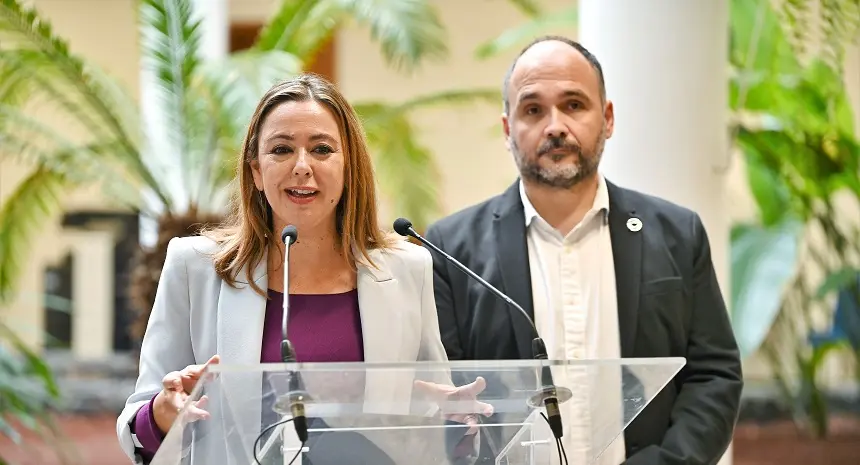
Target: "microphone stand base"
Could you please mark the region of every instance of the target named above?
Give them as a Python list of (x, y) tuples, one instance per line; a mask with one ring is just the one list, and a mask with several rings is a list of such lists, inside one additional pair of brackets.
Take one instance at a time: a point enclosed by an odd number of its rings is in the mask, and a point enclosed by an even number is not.
[(566, 387), (554, 386), (548, 386), (539, 390), (530, 397), (527, 401), (528, 406), (534, 408), (543, 408), (545, 404), (545, 400), (549, 398), (556, 398), (558, 403), (561, 404), (571, 399), (572, 397), (572, 391)]
[(272, 408), (273, 411), (281, 415), (292, 416), (292, 405), (296, 402), (304, 403), (312, 400), (311, 396), (306, 391), (295, 391), (282, 395), (278, 396)]

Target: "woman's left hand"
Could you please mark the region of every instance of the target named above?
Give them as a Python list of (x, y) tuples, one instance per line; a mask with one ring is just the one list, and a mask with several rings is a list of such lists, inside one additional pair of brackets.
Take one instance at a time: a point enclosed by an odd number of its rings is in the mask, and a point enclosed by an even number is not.
[(469, 425), (469, 429), (466, 434), (472, 435), (478, 433), (478, 414), (488, 417), (494, 413), (492, 405), (478, 401), (477, 397), (486, 387), (486, 382), (483, 377), (478, 376), (474, 382), (458, 387), (428, 382), (421, 380), (415, 380), (414, 386), (437, 403), (440, 407), (445, 418), (451, 421)]

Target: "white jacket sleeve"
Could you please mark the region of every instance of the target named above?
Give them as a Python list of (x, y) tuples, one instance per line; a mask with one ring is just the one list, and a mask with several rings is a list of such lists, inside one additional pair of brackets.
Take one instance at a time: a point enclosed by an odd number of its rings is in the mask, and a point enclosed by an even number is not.
[(196, 362), (191, 345), (189, 286), (185, 256), (191, 249), (189, 242), (174, 238), (169, 242), (155, 300), (142, 343), (138, 377), (133, 394), (127, 399), (125, 407), (119, 416), (116, 425), (117, 435), (122, 449), (128, 457), (137, 463), (141, 463), (140, 457), (135, 455), (135, 443), (132, 437), (130, 425), (135, 420), (136, 412), (162, 390), (161, 381), (168, 372), (180, 370)]

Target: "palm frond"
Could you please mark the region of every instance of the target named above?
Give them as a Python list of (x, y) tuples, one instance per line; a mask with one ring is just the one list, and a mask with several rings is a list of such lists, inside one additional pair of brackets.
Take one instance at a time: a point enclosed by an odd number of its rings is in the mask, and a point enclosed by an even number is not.
[(488, 89), (469, 89), (446, 91), (422, 95), (398, 104), (386, 104), (375, 102), (358, 102), (354, 106), (362, 120), (375, 160), (376, 167), (380, 174), (380, 189), (387, 199), (393, 199), (395, 211), (408, 216), (418, 229), (424, 229), (440, 210), (438, 191), (439, 171), (431, 151), (419, 142), (416, 132), (410, 121), (411, 114), (416, 111), (438, 107), (449, 108), (453, 105), (473, 105), (479, 103), (499, 104), (500, 98), (499, 91)]
[[(202, 68), (196, 83), (197, 91), (207, 96), (208, 108), (206, 114), (212, 124), (212, 132), (215, 136), (210, 154), (207, 176), (210, 181), (200, 186), (209, 186), (211, 190), (226, 185), (234, 175), (235, 164), (248, 123), (261, 96), (275, 83), (293, 76), (301, 72), (302, 64), (296, 57), (286, 52), (276, 50), (268, 51), (249, 50), (233, 54), (223, 61), (207, 63)], [(210, 190), (200, 195), (200, 199), (217, 199)], [(212, 204), (223, 208), (223, 203)]]
[(786, 30), (788, 38), (796, 54), (804, 60), (811, 58), (823, 61), (841, 73), (844, 62), (846, 48), (854, 42), (860, 29), (860, 0), (783, 0), (777, 10), (782, 20), (782, 25)]
[(465, 105), (473, 105), (479, 103), (486, 103), (500, 105), (502, 97), (500, 91), (495, 89), (478, 88), (476, 89), (465, 89), (445, 91), (417, 96), (405, 102), (393, 106), (393, 110), (399, 112), (407, 112), (441, 106), (447, 107)]
[(30, 249), (32, 239), (47, 219), (55, 213), (60, 205), (60, 196), (63, 190), (68, 184), (64, 176), (43, 166), (38, 166), (23, 179), (16, 189), (7, 198), (0, 210), (0, 254), (3, 258), (0, 262), (0, 303), (7, 303), (12, 299), (27, 253)]
[(22, 72), (22, 67), (13, 65), (20, 60), (11, 58), (10, 55), (15, 55), (17, 51), (8, 51), (0, 49), (0, 104), (11, 105), (18, 105), (26, 101), (33, 90), (31, 86), (32, 81), (27, 78), (26, 73)]
[(0, 0), (0, 67), (22, 79), (30, 80), (29, 89), (34, 93), (38, 93), (44, 101), (67, 112), (70, 117), (81, 123), (95, 140), (113, 140), (117, 142), (115, 156), (148, 185), (157, 185), (156, 179), (148, 170), (124, 121), (108, 98), (118, 93), (105, 86), (104, 74), (94, 71), (94, 67), (71, 52), (66, 41), (55, 35), (50, 24), (41, 17), (35, 9), (22, 7), (20, 0)]
[(509, 4), (510, 3), (522, 13), (531, 18), (537, 17), (541, 15), (541, 9), (537, 1), (529, 0), (508, 0)]
[(134, 176), (128, 172), (123, 164), (117, 162), (114, 153), (119, 150), (115, 141), (105, 140), (97, 144), (83, 145), (73, 142), (57, 130), (16, 108), (0, 104), (0, 127), (4, 127), (6, 131), (0, 132), (0, 157), (16, 159), (32, 166), (41, 165), (55, 172), (62, 173), (68, 179), (77, 183), (90, 183), (101, 177), (122, 179), (124, 184), (133, 184)]
[(419, 143), (412, 126), (406, 115), (382, 104), (360, 104), (355, 106), (356, 110), (364, 118), (364, 126), (368, 141), (374, 155), (374, 164), (378, 173), (379, 187), (384, 197), (392, 202), (391, 208), (399, 214), (409, 217), (418, 230), (423, 230), (440, 210), (437, 192), (439, 173), (430, 150)]
[(123, 129), (123, 133), (128, 142), (134, 149), (134, 154), (139, 157), (139, 148), (143, 145), (144, 135), (142, 131), (143, 127), (140, 112), (140, 106), (137, 101), (120, 82), (108, 74), (102, 68), (88, 64), (87, 69), (91, 79), (95, 82), (101, 93), (100, 98), (105, 105), (112, 110), (119, 124)]
[[(90, 106), (96, 123), (100, 125), (89, 129), (105, 126), (109, 127), (120, 135), (125, 135), (125, 130), (114, 113), (100, 98), (105, 93), (98, 80), (93, 79), (91, 67), (71, 52), (66, 42), (54, 34), (51, 25), (39, 16), (35, 9), (23, 8), (18, 0), (0, 0), (0, 47), (4, 51), (13, 50), (20, 51), (29, 50), (30, 54), (20, 53), (16, 54), (17, 62), (20, 66), (17, 71), (23, 72), (30, 68), (29, 76), (35, 78), (41, 75), (49, 75), (51, 79), (62, 80), (68, 85), (63, 89), (73, 91), (81, 98), (82, 103)], [(5, 52), (3, 58), (7, 58)]]
[(10, 437), (14, 443), (20, 443), (22, 435), (5, 419), (17, 418), (24, 427), (42, 432), (38, 427), (40, 423), (49, 430), (54, 431), (54, 425), (50, 418), (50, 407), (55, 406), (59, 396), (59, 389), (50, 368), (41, 357), (28, 347), (21, 338), (0, 320), (0, 400), (0, 434)]
[(254, 48), (261, 51), (280, 50), (296, 55), (297, 49), (295, 43), (297, 35), (303, 23), (319, 0), (284, 0), (268, 20), (266, 24), (260, 32)]
[(523, 46), (528, 42), (549, 30), (559, 26), (564, 27), (577, 26), (579, 5), (575, 5), (560, 12), (546, 13), (536, 17), (516, 27), (506, 30), (499, 36), (480, 45), (476, 50), (475, 54), (477, 58), (482, 59), (493, 57), (514, 47)]
[(413, 71), (425, 60), (441, 59), (447, 56), (448, 50), (445, 40), (445, 32), (436, 10), (427, 0), (286, 0), (271, 18), (267, 26), (262, 32), (255, 47), (260, 50), (282, 50), (291, 53), (307, 64), (317, 51), (332, 35), (338, 26), (349, 20), (353, 20), (363, 26), (369, 27), (372, 40), (380, 44), (385, 61), (396, 70)]
[(143, 187), (137, 177), (127, 171), (126, 167), (116, 161), (117, 142), (108, 140), (88, 145), (75, 144), (53, 129), (13, 107), (0, 105), (0, 126), (6, 126), (6, 130), (0, 133), (0, 159), (13, 159), (30, 166), (39, 166), (63, 176), (70, 185), (97, 185), (104, 189), (106, 198), (116, 205), (133, 209), (146, 209), (142, 204), (139, 190)]
[(195, 142), (200, 140), (205, 129), (192, 123), (197, 108), (189, 93), (193, 78), (202, 59), (198, 56), (201, 41), (200, 20), (192, 17), (193, 12), (190, 0), (142, 0), (140, 6), (140, 21), (142, 60), (145, 71), (149, 72), (148, 81), (143, 84), (151, 87), (150, 101), (144, 102), (146, 118), (148, 145), (145, 149), (152, 170), (157, 173), (165, 190), (172, 197), (168, 207), (179, 208), (189, 207), (194, 183), (192, 179), (196, 166), (195, 162), (206, 156)]

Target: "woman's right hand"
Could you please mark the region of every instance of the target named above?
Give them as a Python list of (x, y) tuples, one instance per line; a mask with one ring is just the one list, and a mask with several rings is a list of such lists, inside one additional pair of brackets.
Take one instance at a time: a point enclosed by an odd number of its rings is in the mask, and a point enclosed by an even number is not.
[[(156, 424), (163, 434), (167, 433), (202, 375), (209, 364), (216, 364), (220, 362), (220, 357), (215, 355), (202, 365), (190, 365), (180, 371), (175, 371), (167, 374), (162, 381), (163, 389), (157, 395), (153, 404), (153, 414)], [(202, 408), (206, 406), (207, 396), (202, 396), (199, 400), (190, 405), (187, 413), (191, 415), (192, 419), (208, 418), (209, 414)]]

